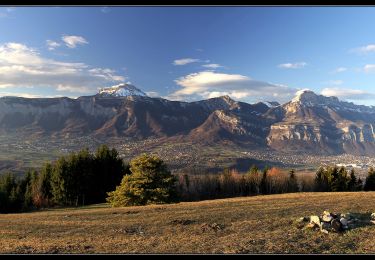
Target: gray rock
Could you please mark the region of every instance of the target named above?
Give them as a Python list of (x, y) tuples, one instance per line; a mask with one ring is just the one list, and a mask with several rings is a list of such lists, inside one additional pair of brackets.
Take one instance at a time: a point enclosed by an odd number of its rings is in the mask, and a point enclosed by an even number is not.
[(375, 220), (375, 212), (371, 214), (371, 219)]
[(331, 225), (330, 224), (326, 222), (322, 222), (321, 229), (329, 230), (331, 227)]
[(340, 218), (340, 221), (343, 226), (347, 226), (348, 224), (348, 220), (345, 218)]
[(342, 230), (342, 225), (340, 221), (336, 219), (333, 219), (331, 222), (331, 227), (337, 232), (343, 231)]

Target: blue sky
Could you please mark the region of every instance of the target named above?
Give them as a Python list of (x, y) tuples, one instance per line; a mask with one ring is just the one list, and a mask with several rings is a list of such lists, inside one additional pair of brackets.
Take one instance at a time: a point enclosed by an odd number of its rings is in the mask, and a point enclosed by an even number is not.
[(13, 95), (29, 97), (79, 96), (95, 94), (99, 88), (111, 86), (124, 82), (130, 82), (150, 95), (179, 100), (197, 100), (227, 94), (237, 100), (252, 102), (267, 100), (288, 101), (299, 89), (309, 89), (325, 95), (331, 95), (360, 104), (375, 105), (375, 26), (375, 7), (369, 7), (18, 7), (14, 8), (3, 6), (0, 11), (0, 96)]

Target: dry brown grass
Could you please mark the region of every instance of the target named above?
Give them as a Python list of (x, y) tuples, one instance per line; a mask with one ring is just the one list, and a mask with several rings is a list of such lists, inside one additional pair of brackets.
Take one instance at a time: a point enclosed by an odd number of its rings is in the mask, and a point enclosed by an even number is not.
[[(156, 205), (140, 207), (109, 208), (105, 205), (99, 205), (86, 208), (53, 210), (20, 214), (0, 214), (0, 253), (7, 253), (375, 253), (375, 225), (370, 225), (351, 230), (344, 234), (331, 233), (327, 234), (298, 228), (295, 221), (298, 217), (321, 213), (325, 209), (338, 212), (368, 213), (375, 211), (375, 192), (363, 192), (347, 193), (301, 193), (247, 197), (165, 205)], [(209, 227), (216, 222), (216, 228)]]

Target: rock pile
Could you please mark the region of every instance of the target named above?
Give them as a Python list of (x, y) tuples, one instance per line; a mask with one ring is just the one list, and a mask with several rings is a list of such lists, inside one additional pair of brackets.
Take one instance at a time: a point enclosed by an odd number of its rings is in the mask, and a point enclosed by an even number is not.
[[(355, 226), (360, 220), (350, 213), (331, 213), (325, 210), (321, 216), (313, 215), (309, 217), (303, 217), (298, 219), (298, 223), (309, 222), (305, 227), (307, 228), (318, 229), (322, 232), (327, 234), (330, 232), (343, 232), (350, 229), (354, 228)], [(375, 224), (375, 212), (371, 216), (372, 220), (371, 222)]]

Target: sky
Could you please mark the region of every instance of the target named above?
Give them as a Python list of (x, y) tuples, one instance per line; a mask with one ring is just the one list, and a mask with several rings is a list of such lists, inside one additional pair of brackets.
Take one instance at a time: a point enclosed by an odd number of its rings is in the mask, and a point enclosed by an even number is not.
[(277, 101), (282, 103), (292, 99), (297, 91), (307, 89), (326, 96), (336, 96), (340, 99), (360, 104), (375, 105), (375, 12), (375, 7), (117, 7), (113, 6), (71, 7), (20, 7), (0, 6), (0, 96), (45, 97), (67, 96), (72, 98), (96, 94), (100, 88), (126, 83), (131, 83), (151, 96), (157, 96), (173, 100), (191, 101), (226, 95), (236, 100), (252, 103), (260, 101)]

